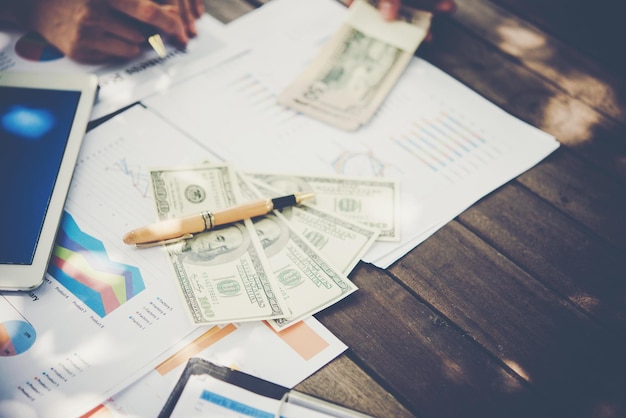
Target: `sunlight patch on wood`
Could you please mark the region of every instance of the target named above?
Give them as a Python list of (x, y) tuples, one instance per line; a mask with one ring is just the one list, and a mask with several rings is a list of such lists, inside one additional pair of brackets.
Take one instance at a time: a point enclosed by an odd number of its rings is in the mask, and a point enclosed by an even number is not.
[[(548, 39), (533, 26), (524, 26), (518, 21), (511, 19), (502, 19), (495, 31), (497, 37), (496, 41), (502, 50), (521, 60), (527, 66), (543, 76), (558, 83), (569, 94), (575, 98), (592, 105), (601, 105), (610, 114), (620, 115), (619, 106), (616, 92), (606, 81), (594, 75), (594, 70), (586, 66), (575, 57), (562, 50), (558, 41), (553, 39)], [(573, 63), (582, 65), (586, 70), (582, 71), (571, 65), (565, 65), (563, 63)]]
[(519, 364), (512, 360), (506, 360), (505, 358), (504, 363), (517, 374), (521, 377), (528, 382), (532, 382), (532, 380), (530, 376)]
[(553, 135), (563, 144), (575, 146), (590, 140), (593, 135), (593, 128), (600, 123), (600, 117), (587, 106), (566, 96), (557, 95), (550, 98), (543, 108), (543, 119), (539, 127)]
[(447, 378), (456, 383), (461, 384), (464, 380), (463, 376), (464, 372), (461, 366), (457, 363), (450, 359), (442, 358), (443, 365), (442, 369)]
[(511, 19), (505, 19), (497, 29), (497, 32), (501, 38), (500, 45), (503, 50), (516, 56), (521, 56), (525, 55), (530, 51), (536, 51), (540, 52), (544, 55), (552, 55), (552, 51), (547, 46), (545, 37), (538, 33), (527, 29), (518, 25), (517, 22)]
[(599, 298), (586, 294), (579, 294), (577, 295), (571, 295), (570, 298), (572, 301), (586, 310), (591, 311), (600, 304)]

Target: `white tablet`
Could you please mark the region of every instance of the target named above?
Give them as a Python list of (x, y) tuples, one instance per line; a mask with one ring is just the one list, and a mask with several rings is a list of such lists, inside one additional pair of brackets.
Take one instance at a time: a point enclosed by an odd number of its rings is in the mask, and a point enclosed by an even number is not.
[(54, 245), (56, 233), (58, 227), (82, 140), (85, 134), (97, 90), (97, 78), (90, 74), (56, 74), (0, 72), (0, 290), (27, 290), (37, 287), (43, 280)]

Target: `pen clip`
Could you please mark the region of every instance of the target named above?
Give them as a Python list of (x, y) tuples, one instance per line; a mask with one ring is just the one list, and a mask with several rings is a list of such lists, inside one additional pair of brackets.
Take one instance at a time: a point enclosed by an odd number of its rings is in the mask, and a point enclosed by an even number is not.
[(136, 249), (137, 248), (148, 248), (157, 246), (161, 245), (165, 245), (178, 242), (192, 237), (192, 233), (188, 233), (181, 236), (164, 240), (159, 241), (155, 241), (143, 243), (139, 243), (135, 244)]

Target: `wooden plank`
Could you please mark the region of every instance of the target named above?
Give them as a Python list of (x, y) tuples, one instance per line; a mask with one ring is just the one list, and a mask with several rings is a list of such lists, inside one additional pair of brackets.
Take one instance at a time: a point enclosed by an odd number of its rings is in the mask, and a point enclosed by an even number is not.
[(415, 416), (379, 385), (365, 372), (344, 354), (298, 385), (294, 389), (364, 413), (366, 410), (370, 416), (381, 417), (408, 418)]
[(430, 308), (397, 283), (384, 272), (369, 265), (360, 264), (352, 276), (359, 289), (355, 294), (317, 315), (322, 322), (348, 345), (359, 364), (366, 364), (372, 375), (415, 415), (422, 417), (449, 417), (470, 416), (493, 417), (528, 417), (553, 416), (553, 410), (540, 396), (529, 390), (521, 379), (464, 335), (444, 317)]
[(626, 269), (626, 259), (622, 253), (543, 201), (523, 187), (514, 183), (487, 197), (460, 215), (459, 220), (506, 257), (521, 267), (547, 286), (568, 298), (574, 304), (617, 332), (626, 333), (626, 284), (624, 280)]
[[(573, 97), (578, 99), (602, 113), (623, 123), (626, 122), (626, 79), (617, 76), (567, 44), (487, 0), (457, 0), (458, 8), (453, 18), (477, 35), (516, 59), (523, 65), (538, 73)], [(515, 0), (515, 5), (523, 3)]]
[(532, 387), (564, 410), (560, 416), (577, 417), (588, 417), (601, 410), (620, 411), (616, 416), (626, 413), (626, 400), (622, 395), (626, 389), (623, 354), (626, 347), (621, 336), (609, 333), (557, 294), (537, 281), (458, 223), (452, 222), (389, 269), (406, 286), (421, 296), (481, 345), (513, 370)]
[(598, 172), (570, 153), (564, 151), (557, 152), (532, 170), (519, 177), (519, 181), (535, 193), (548, 201), (615, 246), (626, 252), (626, 186)]

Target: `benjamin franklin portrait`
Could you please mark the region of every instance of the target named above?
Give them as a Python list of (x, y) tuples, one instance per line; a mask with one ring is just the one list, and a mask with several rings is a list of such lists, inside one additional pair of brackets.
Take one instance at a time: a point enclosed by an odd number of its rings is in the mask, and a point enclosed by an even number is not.
[(246, 251), (250, 242), (250, 237), (248, 231), (243, 223), (235, 223), (195, 235), (184, 242), (179, 251), (178, 257), (182, 262), (199, 265), (215, 265), (230, 262), (242, 256)]

